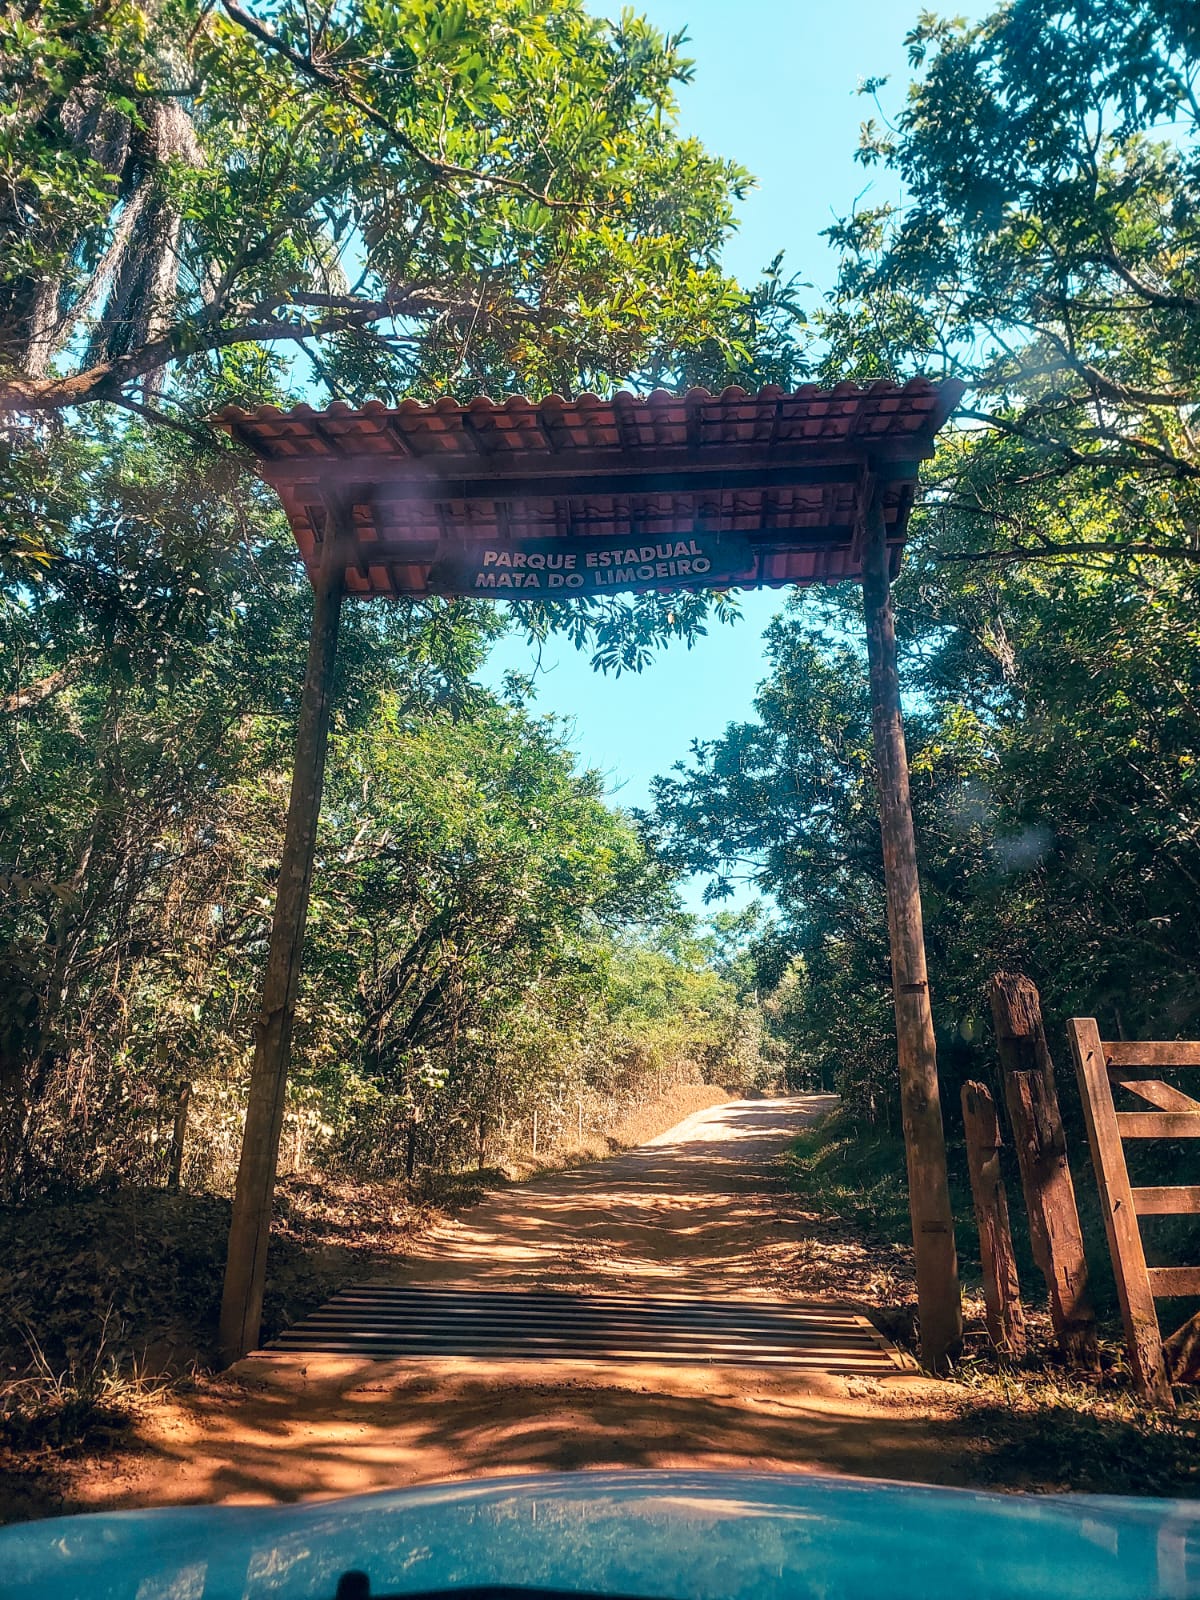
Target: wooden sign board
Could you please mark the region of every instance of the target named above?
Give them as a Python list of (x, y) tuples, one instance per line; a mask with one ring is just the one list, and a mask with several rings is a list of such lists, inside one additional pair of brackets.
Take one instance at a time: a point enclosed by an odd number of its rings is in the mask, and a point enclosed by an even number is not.
[(429, 590), (443, 595), (499, 599), (526, 598), (568, 599), (625, 592), (721, 587), (754, 579), (757, 564), (748, 540), (735, 535), (696, 533), (677, 536), (643, 536), (525, 538), (442, 545), (430, 571)]

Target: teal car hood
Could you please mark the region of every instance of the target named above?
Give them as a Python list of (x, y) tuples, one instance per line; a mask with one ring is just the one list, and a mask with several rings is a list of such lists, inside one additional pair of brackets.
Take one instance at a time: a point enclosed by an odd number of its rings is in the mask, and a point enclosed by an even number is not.
[(596, 1472), (478, 1480), (280, 1507), (198, 1507), (76, 1516), (0, 1529), (0, 1594), (7, 1600), (333, 1600), (341, 1573), (364, 1571), (376, 1597), (497, 1584), (666, 1600), (1074, 1600), (1184, 1600), (1200, 1596), (1200, 1506), (1190, 1502), (1101, 1497), (1001, 1495), (841, 1477), (664, 1472)]

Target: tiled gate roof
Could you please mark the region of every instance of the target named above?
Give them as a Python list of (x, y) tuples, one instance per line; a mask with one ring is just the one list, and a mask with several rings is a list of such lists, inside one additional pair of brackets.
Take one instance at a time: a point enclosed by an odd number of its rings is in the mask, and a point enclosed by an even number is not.
[(352, 529), (355, 563), (347, 573), (347, 591), (366, 596), (428, 593), (429, 570), (440, 549), (476, 542), (591, 535), (648, 540), (694, 533), (737, 534), (750, 541), (755, 565), (746, 585), (831, 582), (860, 575), (860, 525), (871, 478), (880, 484), (896, 568), (921, 461), (932, 454), (934, 438), (962, 394), (961, 384), (915, 379), (901, 387), (887, 382), (820, 388), (706, 391), (543, 399), (406, 401), (393, 409), (373, 401), (363, 407), (224, 409), (214, 421), (258, 456), (260, 475), (279, 492), (306, 565), (314, 572), (330, 511), (337, 504)]

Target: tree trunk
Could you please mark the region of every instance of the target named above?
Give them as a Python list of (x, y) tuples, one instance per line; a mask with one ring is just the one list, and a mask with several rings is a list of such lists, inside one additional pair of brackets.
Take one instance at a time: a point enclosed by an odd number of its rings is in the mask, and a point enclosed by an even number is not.
[(254, 1054), (248, 1106), (234, 1200), (219, 1335), (222, 1358), (231, 1363), (256, 1346), (260, 1329), (273, 1195), (283, 1117), (292, 1032), (323, 783), (332, 686), (344, 579), (332, 560), (337, 537), (331, 521), (326, 537), (329, 551), (316, 582), (307, 666), (303, 687), (289, 807)]
[(886, 532), (881, 500), (876, 493), (868, 511), (864, 538), (863, 591), (869, 661), (873, 729), (886, 886), (901, 1099), (920, 1316), (922, 1360), (931, 1371), (944, 1371), (961, 1342), (962, 1314), (923, 931), (923, 924), (905, 742), (900, 699)]

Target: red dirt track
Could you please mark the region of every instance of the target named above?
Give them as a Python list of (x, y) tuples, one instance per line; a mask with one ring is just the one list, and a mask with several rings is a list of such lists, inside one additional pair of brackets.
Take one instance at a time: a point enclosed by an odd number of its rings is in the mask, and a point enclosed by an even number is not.
[[(942, 1431), (952, 1412), (952, 1394), (888, 1357), (878, 1341), (862, 1337), (862, 1322), (821, 1291), (821, 1226), (787, 1193), (776, 1164), (789, 1139), (833, 1104), (828, 1096), (797, 1096), (785, 1100), (739, 1101), (701, 1111), (645, 1146), (607, 1161), (497, 1191), (457, 1221), (441, 1223), (376, 1283), (473, 1292), (562, 1291), (643, 1307), (648, 1300), (720, 1302), (720, 1314), (763, 1320), (770, 1306), (811, 1307), (814, 1326), (828, 1330), (827, 1361), (817, 1338), (801, 1367), (764, 1365), (642, 1348), (627, 1360), (603, 1360), (592, 1347), (564, 1357), (497, 1355), (428, 1354), (388, 1360), (294, 1350), (257, 1353), (220, 1378), (153, 1408), (140, 1427), (137, 1450), (117, 1469), (83, 1476), (72, 1485), (78, 1510), (201, 1502), (285, 1502), (474, 1475), (600, 1467), (687, 1467), (849, 1472), (941, 1482), (970, 1481), (969, 1462)], [(839, 1329), (856, 1329), (852, 1348), (872, 1351), (861, 1371), (838, 1369)]]

